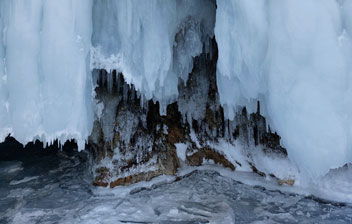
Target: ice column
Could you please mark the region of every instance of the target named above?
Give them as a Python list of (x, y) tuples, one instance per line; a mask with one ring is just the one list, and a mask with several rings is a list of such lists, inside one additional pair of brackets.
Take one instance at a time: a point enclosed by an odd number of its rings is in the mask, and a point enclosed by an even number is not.
[(7, 2), (5, 1), (1, 1), (0, 4), (0, 141), (5, 138), (7, 134), (11, 132), (10, 126), (8, 120), (9, 120), (8, 109), (8, 97), (6, 85), (7, 79), (5, 61), (5, 51), (4, 40), (5, 42), (4, 31), (6, 26), (7, 20), (6, 10), (7, 8)]
[[(26, 143), (34, 138), (39, 138), (50, 143), (57, 138), (63, 142), (67, 139), (74, 138), (78, 141), (80, 148), (84, 148), (84, 141), (90, 133), (92, 121), (91, 102), (92, 91), (89, 70), (89, 52), (92, 26), (91, 22), (92, 0), (63, 0), (59, 1), (41, 0), (3, 0), (1, 4), (1, 33), (2, 41), (0, 45), (0, 56), (5, 63), (0, 64), (1, 85), (0, 110), (4, 110), (3, 106), (4, 102), (9, 111), (9, 120), (1, 113), (0, 122), (7, 121), (12, 128), (11, 132), (21, 143)], [(4, 134), (9, 131), (5, 126), (1, 125), (0, 130), (2, 140)]]
[(6, 54), (5, 58), (7, 71), (7, 87), (9, 94), (8, 102), (9, 108), (10, 121), (12, 126), (13, 135), (21, 142), (28, 142), (35, 136), (41, 134), (41, 118), (40, 107), (41, 109), (40, 88), (39, 66), (40, 60), (40, 32), (42, 0), (34, 0), (30, 1), (22, 0), (16, 0), (12, 1), (8, 1), (8, 22), (5, 34), (5, 38)]
[(92, 98), (91, 74), (89, 68), (89, 53), (92, 29), (91, 15), (92, 7), (92, 0), (63, 0), (57, 1), (45, 0), (43, 3), (43, 10), (40, 59), (41, 57), (41, 72), (42, 100), (43, 104), (42, 113), (42, 123), (44, 131), (51, 141), (57, 137), (65, 139), (74, 137), (78, 141), (80, 148), (84, 148), (84, 141), (90, 133), (92, 124), (92, 107), (91, 96)]

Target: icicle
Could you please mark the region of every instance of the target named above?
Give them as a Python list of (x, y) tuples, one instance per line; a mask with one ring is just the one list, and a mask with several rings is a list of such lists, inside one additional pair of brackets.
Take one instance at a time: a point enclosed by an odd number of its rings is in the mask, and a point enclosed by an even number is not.
[(128, 85), (129, 84), (125, 83), (123, 85), (123, 92), (122, 97), (124, 102), (127, 102), (128, 98)]
[(106, 70), (102, 70), (101, 73), (101, 81), (102, 87), (105, 87), (106, 85), (107, 76), (106, 72), (107, 74)]
[(208, 41), (209, 39), (209, 50), (210, 60), (212, 60), (213, 54), (213, 48), (212, 44), (213, 46), (212, 39), (209, 37)]
[(210, 45), (209, 47), (210, 43), (209, 45), (209, 39), (208, 36), (204, 42), (204, 51), (207, 55), (210, 51)]
[(117, 93), (120, 94), (121, 86), (122, 82), (121, 84), (121, 79), (120, 78), (121, 74), (119, 73), (118, 73), (116, 78), (117, 82), (116, 80), (117, 86), (116, 84), (117, 88)]
[(134, 101), (135, 101), (136, 97), (136, 92), (134, 86), (135, 85), (131, 85), (131, 100)]
[(113, 88), (113, 72), (111, 71), (105, 75), (107, 75), (107, 84), (108, 92), (111, 93)]

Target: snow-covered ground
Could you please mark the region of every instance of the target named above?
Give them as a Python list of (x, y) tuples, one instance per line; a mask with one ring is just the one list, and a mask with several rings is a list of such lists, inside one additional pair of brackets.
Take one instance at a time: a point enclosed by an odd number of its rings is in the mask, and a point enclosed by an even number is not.
[[(91, 185), (91, 177), (88, 171), (89, 161), (85, 152), (75, 153), (57, 152), (43, 149), (21, 150), (0, 147), (0, 223), (127, 223), (352, 223), (352, 206), (344, 203), (334, 203), (302, 194), (289, 193), (284, 189), (274, 188), (269, 181), (263, 179), (256, 174), (244, 172), (236, 172), (231, 176), (232, 172), (209, 165), (199, 170), (185, 169), (180, 171), (181, 179), (177, 180), (173, 177), (159, 177), (148, 183), (140, 183), (127, 188), (96, 188)], [(255, 186), (260, 184), (266, 188)], [(248, 184), (241, 184), (244, 180)]]

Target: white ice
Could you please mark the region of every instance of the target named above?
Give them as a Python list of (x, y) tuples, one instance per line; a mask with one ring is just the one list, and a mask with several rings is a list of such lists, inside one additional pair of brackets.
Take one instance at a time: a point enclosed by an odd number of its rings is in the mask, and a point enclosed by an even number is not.
[(75, 138), (80, 148), (84, 148), (84, 143), (90, 133), (92, 122), (92, 91), (88, 65), (91, 33), (92, 33), (91, 18), (92, 0), (80, 0), (76, 1), (68, 0), (59, 1), (37, 0), (2, 0), (0, 10), (0, 35), (1, 39), (0, 46), (0, 134), (1, 141), (9, 133), (17, 138), (20, 142), (25, 143), (37, 138), (49, 143), (58, 138), (62, 142), (68, 139)]
[(228, 117), (233, 117), (233, 108), (239, 105), (247, 105), (250, 109), (257, 98), (263, 101), (271, 125), (281, 135), (284, 146), (288, 149), (289, 156), (300, 166), (301, 170), (309, 176), (323, 175), (331, 168), (335, 168), (352, 161), (351, 135), (352, 121), (352, 73), (352, 44), (351, 40), (352, 30), (351, 1), (345, 1), (323, 0), (318, 3), (312, 0), (263, 1), (229, 0), (218, 0), (218, 6), (215, 33), (219, 48), (218, 72), (217, 76), (221, 100), (225, 106)]

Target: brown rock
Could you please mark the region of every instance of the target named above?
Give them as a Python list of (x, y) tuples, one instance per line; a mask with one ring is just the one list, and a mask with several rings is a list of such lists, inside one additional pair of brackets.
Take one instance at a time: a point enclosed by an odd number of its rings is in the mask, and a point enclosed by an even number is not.
[(206, 147), (189, 156), (186, 156), (186, 158), (188, 165), (194, 166), (198, 166), (202, 165), (204, 159), (211, 160), (212, 160), (217, 164), (219, 164), (234, 171), (236, 167), (229, 161), (225, 158), (225, 156), (217, 152), (213, 149)]
[(248, 161), (247, 161), (251, 168), (253, 172), (258, 174), (259, 175), (263, 177), (266, 177), (266, 174), (265, 173), (258, 170), (254, 165), (254, 164)]
[[(208, 140), (215, 143), (222, 139), (232, 143), (238, 139), (244, 146), (261, 145), (265, 153), (285, 154), (285, 149), (280, 146), (280, 136), (267, 130), (266, 120), (260, 113), (260, 103), (256, 113), (248, 114), (245, 107), (235, 115), (234, 120), (225, 120), (224, 111), (220, 103), (216, 80), (216, 67), (218, 56), (217, 46), (215, 38), (211, 41), (212, 47), (212, 55), (207, 51), (194, 58), (194, 65), (186, 83), (180, 79), (178, 88), (179, 96), (176, 102), (167, 105), (165, 116), (160, 114), (160, 106), (159, 102), (151, 100), (143, 104), (143, 99), (133, 86), (126, 83), (122, 75), (114, 71), (110, 74), (104, 70), (97, 70), (98, 74), (97, 99), (109, 108), (109, 113), (102, 116), (99, 121), (95, 121), (92, 134), (89, 139), (89, 144), (97, 165), (106, 158), (110, 158), (112, 163), (111, 170), (101, 169), (95, 171), (96, 177), (93, 184), (97, 186), (108, 186), (112, 187), (128, 185), (141, 181), (147, 181), (162, 174), (175, 175), (180, 164), (174, 144), (181, 142), (191, 143), (194, 151), (192, 155), (186, 157), (186, 163), (192, 166), (201, 166), (204, 160), (212, 160), (216, 163), (233, 170), (238, 166), (243, 166), (238, 162), (232, 163), (222, 154), (207, 146)], [(184, 120), (185, 114), (192, 111), (185, 111), (186, 106), (195, 103), (202, 113), (196, 120)], [(142, 168), (147, 166), (155, 168), (154, 171), (131, 174), (135, 167)], [(252, 171), (262, 176), (267, 175), (259, 170), (251, 163)], [(193, 130), (201, 146), (195, 144), (190, 135)], [(109, 87), (107, 80), (107, 75), (112, 75), (113, 88)], [(130, 138), (123, 137), (128, 131)], [(284, 180), (283, 184), (290, 184)], [(167, 127), (167, 133), (163, 130)]]
[(281, 185), (285, 185), (283, 184), (287, 185), (291, 185), (290, 186), (294, 185), (295, 181), (296, 180), (290, 179), (279, 179), (278, 177), (278, 183)]
[(163, 173), (157, 170), (158, 171), (152, 171), (140, 173), (133, 175), (121, 178), (119, 178), (116, 180), (111, 182), (110, 184), (110, 188), (113, 188), (119, 186), (125, 186), (142, 181), (148, 181), (157, 176), (159, 176), (163, 174)]
[(181, 129), (177, 127), (169, 127), (168, 129), (168, 133), (167, 138), (168, 142), (174, 144), (180, 142), (184, 139), (184, 134), (182, 130), (183, 129)]
[(95, 172), (97, 175), (94, 181), (93, 180), (93, 185), (96, 186), (107, 187), (108, 185), (109, 180), (111, 176), (111, 173), (109, 168), (105, 167), (99, 167), (101, 168), (97, 168)]

